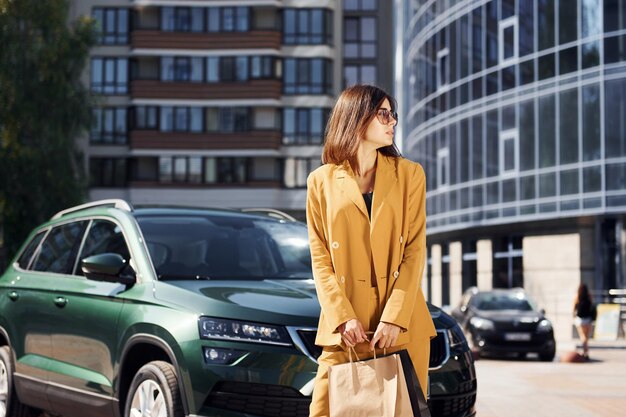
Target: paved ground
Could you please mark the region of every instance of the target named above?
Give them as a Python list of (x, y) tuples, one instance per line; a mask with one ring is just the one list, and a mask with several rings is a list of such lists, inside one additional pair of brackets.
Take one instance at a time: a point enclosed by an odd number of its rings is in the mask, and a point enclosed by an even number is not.
[(488, 359), (481, 359), (476, 362), (478, 380), (477, 417), (611, 417), (626, 416), (626, 345), (610, 346), (600, 346), (590, 351), (591, 361), (584, 363), (563, 363), (557, 362), (561, 354), (574, 349), (573, 345), (561, 347), (554, 362), (546, 363), (531, 358), (526, 360)]

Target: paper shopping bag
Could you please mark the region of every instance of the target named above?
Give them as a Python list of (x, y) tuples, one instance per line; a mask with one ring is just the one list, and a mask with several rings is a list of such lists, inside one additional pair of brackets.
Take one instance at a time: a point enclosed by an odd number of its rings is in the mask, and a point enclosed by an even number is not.
[[(372, 359), (352, 361), (352, 352), (350, 352), (350, 362), (329, 367), (329, 395), (330, 417), (430, 417), (429, 413), (425, 415), (420, 414), (419, 400), (416, 409), (412, 404), (412, 395), (410, 386), (414, 384), (413, 380), (407, 382), (401, 354), (397, 353)], [(414, 373), (412, 365), (407, 365), (410, 372)], [(407, 351), (406, 355), (410, 362)]]

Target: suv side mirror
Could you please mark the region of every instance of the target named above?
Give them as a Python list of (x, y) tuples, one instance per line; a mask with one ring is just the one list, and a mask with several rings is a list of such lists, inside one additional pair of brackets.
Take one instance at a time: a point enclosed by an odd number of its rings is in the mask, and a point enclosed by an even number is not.
[(91, 280), (118, 283), (126, 285), (131, 285), (135, 283), (135, 278), (127, 275), (121, 275), (122, 271), (128, 266), (128, 262), (120, 255), (115, 253), (104, 253), (84, 258), (81, 262), (81, 268), (86, 277)]

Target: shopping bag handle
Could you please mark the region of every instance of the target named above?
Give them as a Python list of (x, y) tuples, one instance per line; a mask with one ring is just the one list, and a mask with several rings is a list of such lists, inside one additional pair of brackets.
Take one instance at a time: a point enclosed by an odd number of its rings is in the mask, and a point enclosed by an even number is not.
[[(353, 346), (351, 346), (348, 350), (350, 364), (351, 363), (353, 362), (352, 355), (353, 352), (356, 358), (356, 361), (360, 361), (361, 359), (359, 358), (357, 353)], [(387, 347), (383, 348), (383, 356), (385, 356), (387, 355), (386, 348)], [(375, 347), (374, 349), (374, 359), (376, 359), (377, 358), (376, 349)]]

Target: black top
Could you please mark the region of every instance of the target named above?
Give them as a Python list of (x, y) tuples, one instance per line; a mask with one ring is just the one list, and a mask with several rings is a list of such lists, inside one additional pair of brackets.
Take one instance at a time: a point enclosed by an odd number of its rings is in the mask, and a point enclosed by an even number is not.
[(364, 193), (362, 194), (370, 217), (371, 219), (372, 200), (373, 196), (373, 192), (368, 192), (370, 193)]
[(588, 301), (581, 301), (575, 305), (576, 313), (577, 316), (581, 318), (593, 318), (594, 314), (593, 313), (593, 304)]

